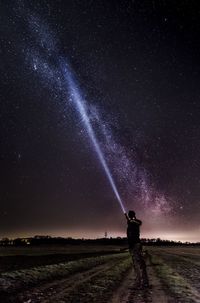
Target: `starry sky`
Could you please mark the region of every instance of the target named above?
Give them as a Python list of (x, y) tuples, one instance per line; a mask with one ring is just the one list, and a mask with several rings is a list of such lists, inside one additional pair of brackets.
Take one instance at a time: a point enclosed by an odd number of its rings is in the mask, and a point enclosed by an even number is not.
[(107, 230), (109, 236), (125, 236), (126, 224), (117, 196), (118, 193), (126, 210), (134, 209), (138, 217), (143, 221), (142, 236), (185, 241), (199, 241), (200, 189), (200, 45), (200, 6), (197, 1), (185, 0), (176, 1), (166, 0), (118, 0), (75, 0), (11, 1), (1, 0), (0, 5), (0, 53), (1, 57), (0, 72), (0, 168), (0, 237), (29, 236), (39, 234), (80, 237), (102, 237)]

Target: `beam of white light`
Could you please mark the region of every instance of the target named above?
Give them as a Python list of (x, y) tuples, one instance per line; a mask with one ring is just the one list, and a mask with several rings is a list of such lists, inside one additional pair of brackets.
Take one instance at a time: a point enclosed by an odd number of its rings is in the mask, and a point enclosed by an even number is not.
[(64, 77), (67, 83), (71, 98), (73, 102), (76, 109), (80, 115), (83, 123), (88, 134), (93, 144), (94, 148), (103, 167), (110, 184), (116, 197), (123, 212), (124, 213), (125, 213), (125, 209), (123, 203), (119, 194), (111, 173), (105, 159), (93, 129), (89, 119), (84, 101), (81, 95), (81, 93), (80, 89), (76, 83), (76, 82), (70, 69), (66, 63), (62, 63), (62, 68), (64, 75)]

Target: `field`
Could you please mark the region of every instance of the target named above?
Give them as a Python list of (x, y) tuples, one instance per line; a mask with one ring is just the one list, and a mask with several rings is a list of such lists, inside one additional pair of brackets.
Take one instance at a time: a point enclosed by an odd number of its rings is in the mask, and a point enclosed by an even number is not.
[(133, 288), (134, 280), (134, 272), (131, 259), (128, 252), (119, 247), (113, 246), (95, 246), (91, 245), (85, 246), (74, 246), (31, 248), (33, 247), (21, 248), (0, 248), (0, 302), (49, 303), (87, 303), (91, 302), (100, 303), (108, 302), (113, 303), (140, 303), (147, 302), (174, 303), (181, 302), (185, 303), (200, 302), (200, 248), (186, 247), (146, 247), (145, 257), (147, 265), (147, 269), (150, 280), (151, 288), (144, 290), (137, 290)]

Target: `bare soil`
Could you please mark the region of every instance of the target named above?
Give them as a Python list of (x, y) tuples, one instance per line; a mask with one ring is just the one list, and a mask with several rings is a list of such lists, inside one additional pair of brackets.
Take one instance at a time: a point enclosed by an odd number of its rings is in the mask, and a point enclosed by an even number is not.
[(146, 260), (148, 273), (151, 287), (147, 289), (143, 289), (139, 290), (134, 288), (135, 273), (130, 259), (111, 259), (106, 263), (98, 265), (86, 270), (81, 270), (77, 273), (73, 273), (69, 276), (65, 278), (56, 278), (52, 281), (44, 281), (41, 285), (31, 286), (25, 290), (21, 290), (14, 294), (10, 293), (5, 296), (0, 298), (0, 302), (7, 303), (87, 303), (185, 303), (200, 303), (200, 250), (196, 249), (189, 249), (181, 248), (148, 248), (149, 254)]
[(167, 290), (163, 285), (158, 277), (156, 276), (154, 268), (155, 265), (151, 264), (148, 259), (147, 262), (147, 269), (150, 282), (150, 287), (146, 289), (143, 289), (139, 290), (134, 287), (135, 276), (133, 268), (131, 270), (124, 280), (121, 285), (113, 296), (111, 303), (167, 303), (177, 303), (177, 301), (170, 296), (171, 295), (167, 293)]
[[(48, 265), (77, 260), (90, 257), (95, 257), (95, 256), (111, 254), (120, 252), (120, 250), (103, 250), (88, 252), (90, 251), (82, 252), (78, 252), (78, 248), (77, 251), (72, 253), (69, 251), (67, 254), (66, 251), (62, 253), (52, 253), (45, 255), (18, 255), (0, 256), (0, 273), (3, 272), (13, 271), (15, 270), (26, 269), (38, 266), (44, 265)], [(24, 253), (23, 250), (22, 253)]]
[[(102, 273), (112, 269), (115, 265), (116, 267), (120, 261), (118, 260), (113, 260), (113, 261), (97, 266), (79, 273), (72, 274), (70, 277), (61, 279), (56, 279), (53, 281), (47, 281), (35, 287), (31, 287), (27, 290), (18, 292), (18, 293), (2, 295), (0, 299), (0, 302), (9, 303), (28, 303), (32, 302), (37, 303), (41, 302), (44, 303), (56, 302), (54, 303), (67, 302), (63, 299), (69, 295), (67, 294), (75, 293), (77, 298), (77, 289), (84, 285), (88, 281), (92, 282), (95, 277)], [(87, 296), (87, 289), (84, 290)]]

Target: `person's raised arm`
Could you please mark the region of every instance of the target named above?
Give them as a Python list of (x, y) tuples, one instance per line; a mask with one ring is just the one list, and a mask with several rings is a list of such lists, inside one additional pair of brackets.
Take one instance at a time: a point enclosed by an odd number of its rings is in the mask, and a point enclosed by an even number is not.
[(124, 213), (125, 217), (126, 217), (127, 221), (129, 221), (129, 217), (128, 217), (127, 213)]

